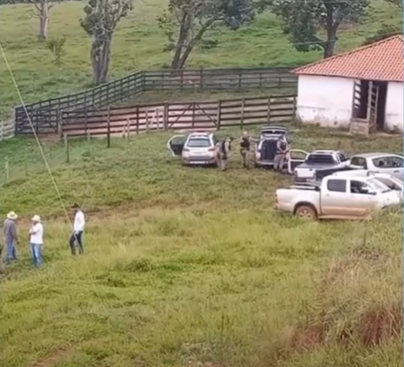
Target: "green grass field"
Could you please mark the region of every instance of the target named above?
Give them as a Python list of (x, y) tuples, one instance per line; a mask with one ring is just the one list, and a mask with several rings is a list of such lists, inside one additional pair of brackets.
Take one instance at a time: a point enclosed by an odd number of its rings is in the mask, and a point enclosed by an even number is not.
[[(9, 60), (24, 99), (27, 103), (81, 90), (91, 84), (91, 74), (89, 54), (90, 48), (90, 39), (80, 27), (79, 20), (83, 15), (84, 2), (71, 1), (51, 8), (49, 38), (67, 37), (66, 54), (63, 58), (63, 65), (59, 67), (53, 64), (53, 55), (36, 38), (38, 20), (32, 17), (30, 5), (2, 5), (0, 15), (0, 24), (1, 42)], [(274, 66), (295, 66), (321, 58), (321, 52), (300, 53), (295, 50), (282, 33), (279, 21), (268, 13), (260, 14), (254, 23), (236, 32), (218, 28), (208, 34), (208, 38), (218, 40), (218, 47), (210, 50), (195, 49), (189, 61), (189, 67)], [(158, 29), (156, 18), (165, 8), (166, 0), (135, 1), (133, 14), (119, 24), (113, 40), (112, 56), (109, 74), (110, 78), (122, 77), (136, 70), (160, 68), (170, 64), (170, 55), (162, 51), (166, 41), (162, 32)], [(372, 0), (373, 9), (361, 27), (344, 29), (340, 32), (337, 47), (337, 53), (359, 46), (366, 38), (380, 28), (382, 23), (396, 25), (402, 23), (402, 14), (394, 7), (381, 0)], [(3, 65), (0, 83), (1, 92), (1, 115), (3, 119), (7, 117), (12, 106), (20, 104), (19, 98)]]
[[(229, 172), (222, 173), (214, 169), (184, 168), (164, 151), (168, 134), (152, 134), (134, 137), (128, 141), (114, 138), (111, 148), (106, 150), (106, 140), (74, 141), (70, 142), (70, 164), (65, 163), (66, 153), (62, 143), (42, 143), (65, 206), (77, 201), (82, 203), (88, 217), (88, 229), (85, 237), (86, 255), (71, 259), (67, 243), (69, 227), (48, 173), (44, 170), (37, 147), (32, 140), (18, 139), (2, 142), (1, 178), (5, 177), (5, 160), (8, 165), (8, 182), (3, 181), (1, 215), (12, 209), (21, 215), (20, 227), (22, 242), (19, 248), (21, 259), (3, 273), (1, 311), (2, 367), (154, 367), (158, 366), (225, 367), (325, 367), (398, 367), (402, 364), (401, 321), (401, 289), (402, 213), (387, 213), (370, 223), (354, 222), (304, 223), (273, 211), (273, 194), (275, 188), (287, 183), (289, 179), (264, 170), (242, 170), (237, 152), (231, 159)], [(361, 151), (402, 151), (402, 137), (353, 138), (334, 131), (305, 128), (293, 132), (294, 148), (337, 148), (350, 153)], [(46, 232), (44, 269), (32, 269), (25, 239), (29, 217), (35, 213), (42, 214)], [(240, 131), (225, 132), (235, 135)]]
[[(356, 222), (303, 223), (273, 210), (273, 191), (290, 180), (264, 170), (243, 170), (236, 152), (231, 159), (229, 172), (221, 173), (214, 169), (187, 169), (169, 156), (165, 149), (168, 133), (132, 136), (129, 141), (114, 138), (108, 150), (105, 139), (69, 142), (69, 164), (63, 142), (42, 141), (42, 145), (64, 205), (80, 202), (87, 215), (88, 224), (85, 239), (86, 255), (71, 259), (67, 243), (70, 227), (35, 140), (18, 138), (1, 142), (1, 218), (12, 209), (20, 215), (20, 260), (2, 273), (1, 329), (1, 367), (395, 367), (402, 366), (401, 258), (402, 250), (402, 213), (385, 213), (370, 223)], [(79, 26), (79, 19), (83, 14), (84, 2), (66, 2), (51, 9), (50, 38), (67, 36), (66, 54), (60, 67), (54, 65), (49, 51), (36, 40), (37, 20), (31, 17), (29, 5), (1, 5), (0, 18), (1, 40), (26, 103), (81, 90), (92, 83), (89, 56), (90, 40)], [(320, 53), (297, 53), (283, 35), (278, 20), (265, 12), (254, 23), (236, 32), (218, 28), (207, 36), (220, 41), (217, 48), (209, 50), (196, 49), (188, 64), (193, 67), (263, 66), (292, 66), (319, 59)], [(162, 52), (165, 40), (155, 20), (165, 6), (165, 0), (136, 1), (133, 14), (119, 25), (113, 43), (110, 78), (120, 77), (139, 69), (161, 68), (169, 64), (169, 55)], [(326, 148), (340, 149), (350, 153), (374, 151), (402, 152), (402, 137), (353, 138), (336, 131), (297, 127), (292, 136), (294, 147), (308, 150)], [(402, 23), (400, 11), (380, 0), (374, 0), (372, 10), (364, 24), (357, 28), (344, 29), (339, 35), (338, 52), (358, 46), (382, 25)], [(42, 215), (45, 227), (45, 265), (41, 270), (32, 268), (26, 241), (29, 219), (34, 214)], [(20, 100), (3, 64), (0, 83), (2, 120)], [(145, 94), (139, 98), (143, 102), (183, 99), (224, 99), (228, 94), (203, 92), (195, 94)], [(245, 91), (244, 96), (266, 92)], [(235, 136), (241, 132), (234, 130), (226, 132)]]

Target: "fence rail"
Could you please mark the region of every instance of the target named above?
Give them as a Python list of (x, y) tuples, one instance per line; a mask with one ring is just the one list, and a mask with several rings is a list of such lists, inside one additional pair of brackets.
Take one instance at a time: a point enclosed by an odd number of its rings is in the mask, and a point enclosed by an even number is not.
[(1, 123), (0, 132), (0, 141), (3, 140), (14, 137), (15, 131), (15, 127), (14, 120), (10, 120), (6, 121), (2, 121)]
[(80, 137), (136, 134), (156, 130), (175, 130), (210, 129), (218, 130), (224, 127), (240, 127), (270, 123), (289, 123), (295, 119), (296, 99), (295, 95), (288, 96), (278, 96), (224, 100), (204, 102), (187, 102), (139, 105), (128, 107), (112, 107), (101, 110), (86, 110), (80, 114), (67, 111), (62, 113), (59, 134), (71, 137)]
[(29, 118), (22, 106), (15, 107), (15, 130), (17, 134), (32, 134), (30, 119), (38, 134), (54, 133), (58, 131), (61, 114), (66, 112), (75, 113), (79, 116), (83, 113), (101, 109), (111, 105), (124, 102), (133, 99), (144, 92), (153, 91), (169, 91), (180, 90), (187, 91), (210, 90), (228, 90), (259, 89), (280, 90), (287, 89), (288, 93), (297, 86), (297, 77), (290, 73), (291, 68), (262, 68), (248, 69), (244, 68), (228, 69), (205, 69), (172, 71), (174, 70), (141, 71), (128, 76), (79, 93), (50, 99), (31, 104), (26, 106)]

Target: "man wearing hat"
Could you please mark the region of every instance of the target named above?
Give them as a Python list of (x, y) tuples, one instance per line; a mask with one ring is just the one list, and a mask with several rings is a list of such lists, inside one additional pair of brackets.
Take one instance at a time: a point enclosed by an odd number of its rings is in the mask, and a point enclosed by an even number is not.
[(6, 248), (6, 265), (12, 261), (17, 259), (16, 246), (18, 242), (18, 237), (17, 226), (16, 221), (18, 217), (16, 213), (12, 211), (8, 213), (6, 218), (3, 224), (3, 232), (4, 240)]
[(70, 238), (69, 243), (71, 250), (72, 255), (76, 255), (76, 245), (78, 245), (79, 254), (83, 254), (84, 251), (83, 246), (82, 238), (84, 230), (85, 224), (85, 219), (84, 214), (80, 208), (78, 204), (74, 204), (72, 207), (74, 215), (73, 232)]
[(41, 222), (41, 219), (39, 215), (34, 215), (32, 219), (32, 223), (31, 227), (29, 231), (31, 251), (34, 265), (38, 267), (42, 265), (42, 256), (43, 234), (43, 226)]

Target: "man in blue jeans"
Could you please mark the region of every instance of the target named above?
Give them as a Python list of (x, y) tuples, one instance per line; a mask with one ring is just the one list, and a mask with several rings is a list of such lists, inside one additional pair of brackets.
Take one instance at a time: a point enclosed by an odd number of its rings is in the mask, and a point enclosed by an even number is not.
[(17, 259), (16, 245), (19, 242), (18, 237), (17, 225), (16, 222), (18, 217), (15, 212), (9, 212), (6, 219), (3, 224), (3, 232), (4, 240), (6, 248), (6, 257), (5, 261), (7, 265), (12, 261)]
[(31, 227), (29, 231), (31, 251), (34, 265), (38, 267), (42, 265), (42, 257), (43, 235), (43, 227), (40, 216), (36, 215), (32, 218), (32, 223)]

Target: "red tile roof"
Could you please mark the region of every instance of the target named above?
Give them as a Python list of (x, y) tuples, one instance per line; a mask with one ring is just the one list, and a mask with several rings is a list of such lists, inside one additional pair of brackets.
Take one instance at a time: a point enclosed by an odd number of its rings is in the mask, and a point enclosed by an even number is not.
[(377, 80), (388, 81), (403, 81), (403, 35), (397, 35), (375, 43), (361, 47), (357, 49), (315, 62), (293, 70), (293, 73), (300, 75), (317, 75), (343, 77), (355, 79)]

